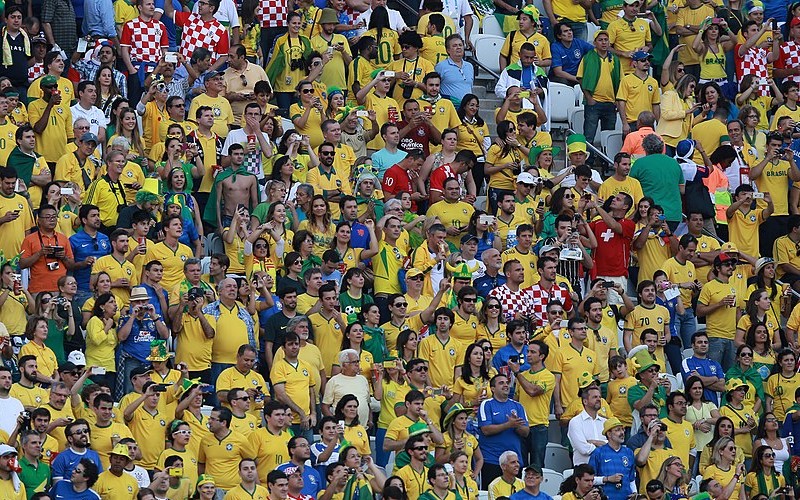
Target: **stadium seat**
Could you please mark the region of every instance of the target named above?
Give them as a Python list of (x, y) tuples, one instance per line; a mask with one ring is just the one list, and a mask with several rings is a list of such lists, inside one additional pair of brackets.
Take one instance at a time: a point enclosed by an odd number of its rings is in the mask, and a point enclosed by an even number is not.
[(680, 379), (674, 375), (667, 373), (665, 373), (666, 378), (670, 381), (671, 387), (671, 391), (678, 391), (683, 389), (682, 384)]
[[(563, 84), (550, 82), (549, 87), (548, 99), (550, 99), (551, 121), (554, 128), (565, 128), (569, 121), (570, 113), (575, 107), (575, 97), (574, 90), (569, 86)], [(563, 125), (558, 127), (557, 124)]]
[(384, 469), (387, 474), (387, 477), (392, 474), (392, 473), (394, 469), (395, 459), (396, 454), (393, 450), (389, 455), (386, 466), (385, 465)]
[(481, 35), (476, 35), (471, 41), (473, 45), (474, 49), (475, 58), (493, 72), (500, 73), (499, 60), (500, 51), (505, 41), (505, 37), (488, 34), (483, 34)]
[(579, 108), (575, 108), (570, 111), (568, 122), (571, 129), (577, 133), (583, 133), (584, 127), (584, 111), (583, 106)]
[(488, 198), (487, 196), (478, 196), (477, 195), (476, 200), (474, 205), (476, 209), (484, 210), (485, 211), (487, 210), (487, 206)]
[(488, 492), (484, 490), (480, 490), (478, 494), (478, 500), (488, 500)]
[(565, 480), (571, 476), (573, 476), (572, 475), (574, 471), (573, 469), (564, 469), (566, 470), (562, 471), (562, 476), (564, 480)]
[(561, 428), (560, 423), (552, 413), (549, 417), (548, 436), (548, 442), (553, 443), (560, 444), (562, 439), (561, 432)]
[[(486, 35), (491, 35), (500, 37), (505, 40), (505, 34), (502, 29), (502, 28), (494, 15), (488, 15), (483, 18), (481, 28), (481, 34)], [(474, 39), (471, 39), (474, 47), (475, 43)], [(483, 60), (480, 62), (484, 62)]]
[(575, 103), (577, 107), (582, 107), (583, 100), (584, 98), (580, 85), (574, 85), (573, 89), (575, 93)]
[(691, 357), (695, 354), (694, 353), (692, 348), (686, 348), (688, 349), (683, 349), (682, 354), (682, 359), (686, 359)]
[(544, 462), (545, 468), (557, 471), (562, 471), (573, 466), (568, 449), (560, 444), (548, 443), (546, 447), (545, 464)]
[(601, 149), (609, 158), (613, 158), (621, 150), (623, 143), (623, 136), (622, 132), (616, 131), (600, 131), (601, 139)]
[(558, 494), (560, 486), (563, 481), (563, 477), (561, 473), (544, 467), (543, 472), (543, 480), (541, 484), (541, 491), (552, 496)]

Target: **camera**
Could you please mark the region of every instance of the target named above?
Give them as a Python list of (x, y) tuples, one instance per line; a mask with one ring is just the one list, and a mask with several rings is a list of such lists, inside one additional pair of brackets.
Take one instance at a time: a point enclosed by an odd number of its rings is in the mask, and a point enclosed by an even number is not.
[(293, 71), (299, 70), (303, 69), (304, 64), (302, 59), (292, 59), (290, 62), (290, 70)]
[(785, 155), (787, 151), (787, 148), (785, 147), (780, 147), (776, 152), (777, 155), (781, 157)]
[(59, 269), (59, 263), (57, 262), (49, 262), (45, 265), (47, 265), (47, 269), (50, 271), (54, 271)]
[(21, 426), (23, 430), (30, 430), (31, 428), (31, 415), (29, 411), (24, 411), (20, 413), (20, 414), (22, 418), (22, 422)]
[(403, 99), (407, 99), (405, 100), (411, 99), (414, 90), (414, 86), (403, 86), (403, 90), (402, 95)]
[(156, 90), (159, 92), (166, 92), (166, 84), (163, 82), (159, 82), (156, 86)]
[(158, 393), (162, 392), (166, 392), (169, 386), (169, 384), (155, 384), (153, 391)]
[(198, 287), (193, 287), (191, 288), (190, 288), (187, 294), (187, 298), (189, 301), (193, 301), (199, 298), (204, 296), (204, 293), (202, 288)]
[(605, 495), (602, 488), (598, 486), (595, 486), (592, 490), (596, 491), (600, 500), (608, 500), (608, 499), (607, 495)]
[(666, 424), (664, 423), (660, 423), (659, 426), (659, 430), (666, 432), (668, 428)]
[(607, 280), (602, 283), (602, 287), (607, 289), (614, 288), (615, 284), (613, 281), (609, 281)]

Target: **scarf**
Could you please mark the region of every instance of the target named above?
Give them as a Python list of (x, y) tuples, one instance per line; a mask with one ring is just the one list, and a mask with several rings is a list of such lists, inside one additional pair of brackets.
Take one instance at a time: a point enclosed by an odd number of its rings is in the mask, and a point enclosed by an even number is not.
[(232, 180), (234, 183), (237, 175), (255, 175), (247, 171), (247, 170), (243, 165), (236, 169), (227, 168), (221, 171), (215, 176), (213, 185), (210, 192), (203, 215), (203, 220), (211, 225), (211, 226), (216, 227), (217, 222), (216, 217), (217, 193), (217, 185), (232, 175)]
[(759, 493), (764, 493), (762, 494), (769, 495), (773, 491), (780, 486), (777, 478), (777, 474), (773, 471), (770, 475), (770, 480), (771, 486), (768, 488), (766, 484), (766, 478), (762, 469), (761, 471), (757, 472), (756, 475), (758, 485)]
[[(2, 38), (3, 42), (2, 51), (2, 66), (7, 67), (13, 65), (11, 47), (6, 37), (8, 33), (7, 28), (3, 26), (2, 31)], [(24, 50), (26, 57), (31, 58), (31, 53), (30, 41), (27, 34), (24, 30), (20, 30), (19, 33), (23, 38)]]
[[(601, 60), (599, 55), (595, 50), (591, 50), (583, 57), (584, 75), (582, 81), (582, 88), (592, 93), (596, 90), (596, 87), (600, 77), (601, 65)], [(615, 95), (619, 88), (621, 77), (620, 62), (617, 56), (609, 52), (608, 57), (612, 64), (612, 68), (611, 77)]]

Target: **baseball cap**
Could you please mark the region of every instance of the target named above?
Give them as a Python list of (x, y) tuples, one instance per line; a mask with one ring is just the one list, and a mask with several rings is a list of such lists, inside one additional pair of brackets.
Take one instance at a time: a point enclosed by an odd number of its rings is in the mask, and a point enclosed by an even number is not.
[(478, 241), (478, 239), (476, 235), (470, 233), (466, 233), (460, 238), (460, 242), (462, 245), (474, 239), (474, 240)]
[(406, 279), (425, 274), (420, 270), (416, 268), (412, 268), (406, 271)]
[(0, 444), (0, 456), (5, 456), (11, 454), (18, 454), (17, 450), (15, 448), (11, 446), (6, 444), (2, 444), (1, 446)]
[(204, 83), (218, 76), (222, 76), (224, 73), (220, 71), (209, 71), (204, 77)]
[(61, 372), (60, 373), (73, 371), (77, 369), (77, 366), (73, 363), (69, 361), (65, 361), (67, 362), (61, 363), (58, 367), (58, 372)]
[(717, 265), (727, 262), (735, 262), (736, 260), (731, 256), (726, 253), (722, 252), (714, 259), (714, 264)]
[(645, 51), (640, 50), (635, 52), (632, 55), (632, 60), (635, 61), (640, 61), (647, 60), (652, 58), (651, 54)]
[(81, 142), (94, 142), (95, 144), (99, 144), (99, 138), (95, 134), (90, 132), (86, 132), (80, 137)]
[(71, 351), (68, 356), (68, 361), (72, 363), (77, 367), (81, 366), (86, 367), (86, 359), (84, 353), (80, 351)]
[(139, 366), (135, 368), (131, 371), (130, 376), (131, 380), (134, 377), (143, 375), (153, 372), (152, 368), (148, 365), (143, 365), (145, 366)]
[(51, 75), (45, 75), (40, 82), (40, 87), (50, 87), (55, 86), (59, 83), (56, 77)]
[(533, 184), (535, 183), (535, 179), (533, 175), (531, 173), (527, 172), (521, 172), (517, 177), (516, 182), (518, 183), (529, 184)]

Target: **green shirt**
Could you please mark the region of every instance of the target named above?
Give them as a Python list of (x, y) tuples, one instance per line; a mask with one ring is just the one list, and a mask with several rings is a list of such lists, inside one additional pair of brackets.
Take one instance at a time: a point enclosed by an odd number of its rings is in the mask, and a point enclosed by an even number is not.
[(667, 221), (682, 221), (682, 203), (681, 194), (678, 188), (679, 185), (685, 185), (685, 180), (681, 167), (674, 159), (662, 154), (655, 154), (646, 156), (635, 161), (630, 172), (630, 177), (639, 180), (644, 195), (655, 199), (663, 209)]
[(24, 455), (18, 461), (21, 471), (19, 475), (20, 480), (25, 486), (28, 500), (36, 493), (48, 491), (50, 484), (50, 467), (40, 460), (37, 467), (30, 463)]
[(373, 297), (365, 293), (358, 299), (352, 298), (346, 290), (339, 295), (341, 311), (347, 315), (348, 324), (351, 324), (357, 320), (364, 306), (374, 303)]
[[(659, 418), (666, 418), (667, 414), (666, 402), (667, 394), (665, 389), (663, 386), (659, 385), (653, 393), (652, 402), (659, 410)], [(648, 390), (640, 381), (637, 384), (629, 388), (627, 394), (628, 402), (632, 410), (634, 407), (634, 403), (638, 401), (644, 397)]]
[(22, 152), (18, 146), (13, 149), (8, 158), (7, 162), (7, 166), (15, 169), (20, 179), (24, 181), (26, 185), (30, 186), (35, 158), (41, 156), (35, 153), (33, 157)]

